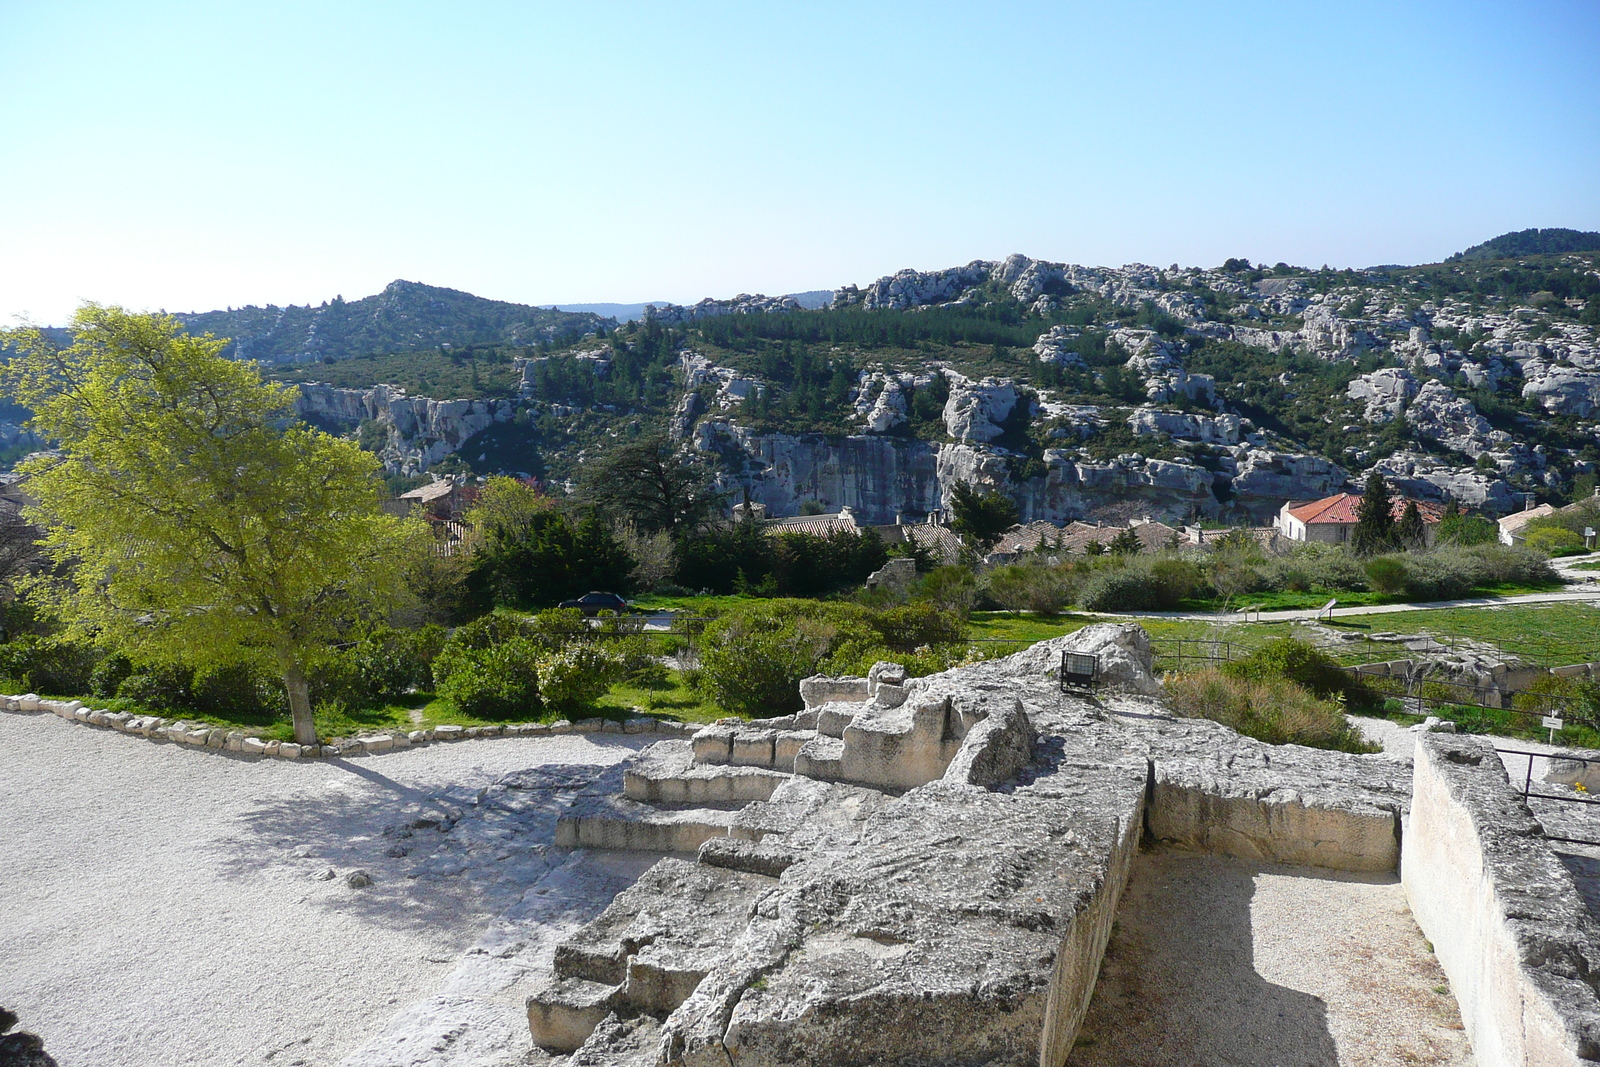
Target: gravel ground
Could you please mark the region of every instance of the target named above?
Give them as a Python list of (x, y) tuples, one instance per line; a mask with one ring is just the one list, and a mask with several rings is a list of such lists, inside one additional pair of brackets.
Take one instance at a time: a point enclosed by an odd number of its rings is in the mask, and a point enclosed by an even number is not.
[(1469, 1067), (1474, 1061), (1443, 973), (1417, 928), (1399, 885), (1392, 877), (1352, 875), (1316, 869), (1254, 863), (1163, 848), (1143, 853), (1137, 860), (1078, 1046), (1068, 1061), (1071, 1067), (1384, 1067), (1401, 1064)]
[[(64, 1067), (265, 1064), (407, 1063), (510, 1062), (527, 1046), (515, 985), (549, 950), (528, 927), (562, 931), (582, 921), (639, 872), (647, 858), (596, 859), (549, 847), (557, 807), (649, 739), (614, 735), (572, 735), (457, 743), (352, 760), (291, 762), (193, 751), (66, 723), (54, 716), (0, 715), (0, 901), (0, 1003), (13, 1009)], [(498, 995), (497, 1033), (477, 1035), (451, 1001)], [(508, 771), (541, 768), (514, 790), (487, 788)], [(370, 873), (373, 885), (352, 889), (343, 877), (357, 867)], [(440, 825), (410, 828), (417, 818)]]

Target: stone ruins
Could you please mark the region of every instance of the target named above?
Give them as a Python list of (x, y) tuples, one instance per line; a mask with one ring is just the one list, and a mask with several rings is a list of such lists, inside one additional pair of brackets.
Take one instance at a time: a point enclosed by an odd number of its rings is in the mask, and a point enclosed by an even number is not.
[[(1600, 1057), (1600, 938), (1572, 877), (1484, 741), (1421, 733), (1415, 767), (1383, 758), (1259, 743), (1207, 720), (1175, 718), (1162, 706), (1143, 629), (1102, 623), (999, 660), (910, 680), (896, 664), (878, 663), (866, 678), (809, 678), (800, 686), (806, 709), (785, 719), (719, 724), (645, 748), (624, 770), (622, 792), (582, 796), (558, 823), (557, 845), (671, 852), (556, 951), (549, 980), (526, 1004), (534, 1043), (580, 1065), (894, 1065), (1064, 1064), (1080, 1030), (1134, 858), (1147, 837), (1198, 852), (1359, 872), (1400, 872), (1411, 908), (1449, 977), (1480, 1064), (1585, 1063)], [(1095, 654), (1100, 683), (1093, 692), (1067, 692), (1059, 682), (1064, 651)]]

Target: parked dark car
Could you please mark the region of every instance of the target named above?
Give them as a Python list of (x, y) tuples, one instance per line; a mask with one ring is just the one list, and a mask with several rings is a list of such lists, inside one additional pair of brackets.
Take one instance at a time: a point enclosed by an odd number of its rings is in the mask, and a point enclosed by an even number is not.
[(610, 611), (622, 614), (628, 610), (628, 603), (624, 598), (616, 594), (607, 592), (590, 592), (582, 597), (561, 602), (558, 606), (563, 609), (578, 609), (587, 617), (597, 616), (601, 611)]

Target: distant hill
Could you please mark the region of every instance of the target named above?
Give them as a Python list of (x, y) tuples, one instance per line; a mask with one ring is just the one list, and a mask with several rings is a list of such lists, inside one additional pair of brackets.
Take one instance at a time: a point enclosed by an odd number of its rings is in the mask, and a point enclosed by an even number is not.
[[(614, 303), (591, 303), (587, 304), (541, 305), (542, 308), (551, 309), (556, 308), (568, 312), (585, 312), (613, 318), (620, 322), (635, 321), (643, 318), (645, 303), (628, 304)], [(826, 307), (832, 302), (834, 290), (814, 290), (783, 295), (793, 297), (805, 310)], [(670, 302), (662, 300), (650, 302), (661, 308)]]
[(1600, 232), (1589, 232), (1563, 228), (1534, 228), (1503, 234), (1449, 257), (1449, 261), (1504, 258), (1526, 255), (1571, 253), (1600, 250)]
[(465, 292), (396, 279), (380, 293), (349, 302), (337, 297), (321, 306), (255, 307), (176, 315), (191, 333), (209, 333), (234, 340), (228, 354), (269, 364), (345, 359), (374, 353), (412, 351), (441, 345), (570, 343), (587, 333), (616, 326), (616, 319), (591, 312), (554, 311), (533, 306), (481, 298)]

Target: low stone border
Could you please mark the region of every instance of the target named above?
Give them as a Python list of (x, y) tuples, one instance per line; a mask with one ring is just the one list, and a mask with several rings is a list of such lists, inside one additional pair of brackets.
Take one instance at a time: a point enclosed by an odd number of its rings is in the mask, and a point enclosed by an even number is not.
[(346, 757), (381, 753), (435, 743), (499, 737), (519, 737), (578, 733), (663, 734), (686, 737), (700, 730), (703, 724), (666, 722), (642, 716), (622, 721), (599, 718), (543, 723), (519, 723), (473, 727), (442, 725), (434, 728), (380, 733), (307, 746), (278, 740), (265, 741), (248, 733), (188, 721), (90, 708), (79, 701), (48, 700), (33, 694), (14, 695), (0, 695), (0, 711), (23, 714), (51, 713), (65, 720), (109, 729), (159, 742), (169, 742), (248, 755), (289, 759)]

